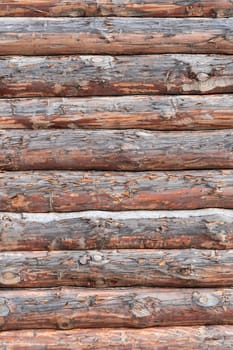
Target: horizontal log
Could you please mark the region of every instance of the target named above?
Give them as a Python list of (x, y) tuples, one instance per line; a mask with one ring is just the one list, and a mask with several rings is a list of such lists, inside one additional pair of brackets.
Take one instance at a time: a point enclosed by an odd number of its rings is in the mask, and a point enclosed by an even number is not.
[(194, 289), (152, 288), (106, 289), (98, 290), (94, 289), (64, 288), (48, 289), (12, 289), (0, 291), (0, 330), (32, 329), (62, 329), (85, 328), (117, 328), (122, 327), (139, 328), (159, 326), (171, 326), (216, 325), (233, 325), (233, 289)]
[(217, 207), (233, 209), (233, 170), (205, 171), (200, 171), (140, 172), (136, 173), (124, 172), (88, 172), (56, 171), (4, 172), (0, 172), (0, 211), (19, 212), (64, 212), (90, 210), (136, 210), (142, 209), (151, 210), (192, 209)]
[(10, 57), (6, 56), (0, 58), (0, 71), (2, 72), (0, 82), (0, 97), (19, 97), (80, 96), (136, 94), (186, 94), (229, 93), (233, 92), (233, 55), (166, 55), (105, 56), (72, 56), (24, 57), (20, 56)]
[(219, 94), (221, 95), (167, 96), (125, 96), (81, 98), (46, 98), (0, 99), (0, 129), (22, 129), (26, 128), (31, 129), (64, 128), (81, 128), (122, 129), (139, 128), (155, 130), (191, 130), (214, 129), (233, 128), (233, 99), (227, 94)]
[(93, 339), (95, 343), (94, 350), (106, 350), (110, 348), (114, 350), (126, 350), (130, 349), (139, 350), (159, 350), (163, 349), (176, 350), (180, 348), (183, 350), (204, 350), (208, 348), (208, 350), (230, 350), (233, 346), (233, 327), (226, 325), (224, 326), (169, 327), (138, 329), (89, 329), (63, 330), (22, 330), (1, 332), (0, 341), (0, 346), (6, 350), (65, 350), (71, 350), (77, 348), (80, 350), (88, 350), (93, 349)]
[(21, 55), (23, 46), (23, 55), (30, 55), (93, 54), (139, 54), (176, 53), (206, 53), (233, 54), (233, 18), (223, 19), (180, 19), (174, 18), (170, 19), (136, 18), (89, 18), (76, 19), (62, 18), (55, 19), (50, 17), (49, 19), (43, 18), (36, 19), (30, 18), (2, 18), (0, 24), (0, 42), (1, 50), (0, 55)]
[(231, 210), (209, 209), (191, 211), (158, 211), (104, 212), (94, 212), (70, 213), (22, 214), (0, 213), (0, 251), (70, 250), (99, 249), (162, 249), (202, 248), (213, 249), (233, 249), (233, 214)]
[(192, 16), (200, 17), (204, 16), (213, 17), (228, 17), (233, 16), (233, 5), (231, 0), (182, 0), (177, 2), (176, 0), (157, 0), (156, 2), (152, 0), (131, 0), (103, 1), (89, 0), (87, 1), (75, 0), (7, 0), (2, 0), (0, 4), (0, 16), (25, 16), (34, 17), (38, 16), (59, 17), (68, 16), (72, 17), (93, 16), (134, 16), (138, 17), (142, 16), (155, 17), (194, 17)]
[(25, 251), (21, 252), (6, 252), (0, 253), (0, 287), (11, 287), (18, 288), (22, 287), (33, 288), (66, 286), (87, 287), (98, 288), (143, 286), (144, 287), (231, 287), (233, 284), (233, 250), (222, 250), (218, 251), (212, 250), (182, 249), (178, 250), (128, 250), (108, 251), (104, 250), (96, 251), (84, 251), (30, 252)]
[(10, 130), (0, 131), (0, 169), (5, 170), (117, 170), (130, 171), (161, 170), (204, 169), (214, 169), (233, 168), (233, 157), (232, 146), (233, 134), (233, 130), (203, 131), (183, 131), (171, 132), (132, 130), (95, 130), (89, 131), (85, 130), (39, 131), (18, 131)]

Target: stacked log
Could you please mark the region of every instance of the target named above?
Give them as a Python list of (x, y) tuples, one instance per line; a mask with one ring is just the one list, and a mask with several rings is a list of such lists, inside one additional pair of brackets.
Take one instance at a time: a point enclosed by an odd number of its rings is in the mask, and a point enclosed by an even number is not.
[(225, 350), (233, 348), (233, 228), (233, 32), (233, 4), (231, 0), (216, 1), (124, 0), (111, 1), (3, 0), (0, 4), (0, 278), (0, 348), (6, 350), (71, 350), (75, 349), (158, 350), (170, 349)]

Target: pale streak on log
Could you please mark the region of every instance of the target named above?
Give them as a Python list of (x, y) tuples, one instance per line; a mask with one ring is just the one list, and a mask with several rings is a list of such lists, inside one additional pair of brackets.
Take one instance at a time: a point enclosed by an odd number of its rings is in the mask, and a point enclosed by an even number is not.
[(131, 249), (129, 250), (54, 251), (52, 252), (32, 252), (28, 251), (18, 252), (5, 252), (0, 253), (0, 287), (4, 288), (8, 287), (15, 288), (34, 288), (68, 286), (99, 288), (128, 287), (134, 287), (138, 286), (147, 287), (231, 287), (233, 284), (233, 250), (199, 250), (195, 249), (161, 250), (142, 249), (138, 250)]
[(147, 54), (170, 53), (190, 53), (201, 54), (205, 53), (224, 54), (233, 54), (233, 18), (221, 19), (180, 19), (174, 18), (170, 19), (138, 18), (89, 18), (76, 19), (62, 18), (55, 19), (51, 18), (2, 18), (0, 22), (0, 55), (22, 55), (22, 46), (24, 55), (100, 54), (111, 54), (115, 55), (126, 54)]
[(32, 329), (62, 329), (85, 328), (120, 328), (124, 327), (139, 328), (162, 326), (175, 326), (214, 325), (233, 325), (233, 289), (195, 289), (187, 288), (183, 289), (163, 288), (135, 288), (107, 289), (63, 288), (37, 289), (20, 289), (16, 290), (8, 289), (0, 291), (0, 330)]
[(193, 211), (133, 211), (115, 212), (93, 211), (77, 213), (53, 213), (39, 214), (25, 213), (21, 214), (13, 213), (0, 213), (0, 251), (72, 250), (101, 249), (184, 249), (192, 248), (201, 249), (233, 249), (233, 214), (231, 210), (223, 210), (211, 208)]
[(166, 54), (164, 55), (105, 56), (70, 56), (26, 57), (19, 56), (11, 57), (5, 56), (0, 58), (0, 69), (2, 73), (0, 81), (0, 97), (41, 97), (60, 96), (64, 97), (113, 95), (158, 94), (192, 94), (233, 93), (233, 55), (192, 55)]
[(157, 17), (223, 17), (229, 17), (233, 16), (233, 5), (231, 0), (182, 0), (178, 1), (174, 0), (157, 0), (156, 2), (153, 0), (129, 0), (106, 1), (88, 0), (90, 1), (65, 0), (2, 0), (0, 4), (0, 16), (24, 16), (35, 17), (39, 16), (54, 17), (69, 17), (110, 16)]
[(88, 170), (133, 171), (203, 169), (233, 169), (233, 131), (228, 129), (215, 131), (180, 131), (170, 132), (135, 130), (55, 130), (26, 131), (4, 130), (0, 132), (0, 170), (7, 170)]
[(233, 327), (228, 325), (223, 326), (209, 326), (177, 327), (162, 327), (142, 329), (112, 329), (108, 328), (100, 329), (92, 329), (58, 330), (32, 330), (14, 331), (14, 334), (10, 331), (1, 332), (0, 339), (0, 345), (5, 350), (65, 350), (71, 350), (75, 349), (84, 350), (88, 350), (93, 349), (93, 341), (95, 350), (124, 350), (128, 349), (141, 350), (160, 350), (164, 349), (175, 350), (179, 348), (183, 350), (204, 350), (208, 348), (208, 350), (230, 350), (233, 346)]
[(219, 94), (221, 95), (167, 96), (125, 96), (81, 98), (48, 98), (0, 99), (0, 129), (42, 129), (58, 128), (119, 129), (123, 129), (138, 128), (156, 130), (193, 130), (233, 128), (233, 98), (227, 94)]
[(233, 209), (233, 170), (201, 170), (195, 171), (141, 172), (115, 172), (91, 171), (87, 172), (69, 171), (41, 171), (19, 172), (0, 172), (0, 211), (19, 212), (63, 212), (93, 210), (110, 210), (114, 211), (125, 210), (172, 210), (179, 209), (220, 208)]

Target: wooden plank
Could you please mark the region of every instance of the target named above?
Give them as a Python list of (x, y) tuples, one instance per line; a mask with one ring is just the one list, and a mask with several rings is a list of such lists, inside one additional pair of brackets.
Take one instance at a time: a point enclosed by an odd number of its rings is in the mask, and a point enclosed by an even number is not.
[(161, 326), (218, 325), (232, 325), (233, 301), (233, 289), (195, 289), (151, 288), (107, 289), (103, 290), (71, 288), (51, 288), (49, 289), (10, 289), (0, 291), (0, 301), (1, 305), (0, 318), (0, 330), (30, 329), (62, 329), (85, 328), (118, 328), (122, 327), (139, 328)]
[(137, 130), (93, 130), (89, 131), (85, 130), (39, 131), (20, 131), (9, 130), (0, 132), (0, 169), (5, 170), (117, 170), (130, 171), (163, 170), (204, 169), (214, 169), (233, 168), (233, 130), (203, 131), (184, 131), (169, 132)]
[(0, 82), (0, 97), (17, 97), (80, 96), (138, 94), (189, 94), (229, 93), (233, 92), (233, 56), (229, 55), (168, 55), (105, 56), (74, 56), (24, 57), (20, 56), (0, 58), (0, 70), (2, 74)]
[(94, 346), (95, 350), (106, 350), (110, 348), (114, 350), (124, 350), (129, 349), (140, 350), (161, 350), (162, 348), (172, 350), (179, 348), (183, 350), (204, 350), (208, 348), (210, 350), (230, 350), (233, 346), (233, 327), (226, 325), (223, 326), (163, 327), (157, 328), (135, 329), (89, 329), (63, 330), (37, 330), (9, 331), (1, 332), (0, 337), (0, 345), (5, 350), (33, 350), (37, 349), (44, 350), (69, 350), (77, 348), (80, 350), (88, 350), (93, 349), (93, 341), (96, 342)]
[(46, 98), (0, 99), (0, 129), (30, 129), (65, 128), (123, 129), (138, 128), (157, 130), (192, 130), (215, 129), (233, 128), (233, 99), (227, 94), (219, 94), (221, 95), (167, 96), (126, 96), (104, 97), (80, 98)]
[(205, 171), (200, 171), (140, 172), (136, 173), (124, 172), (88, 172), (56, 171), (0, 172), (0, 211), (19, 212), (63, 212), (89, 210), (130, 210), (145, 209), (150, 210), (193, 209), (215, 207), (233, 209), (233, 170)]
[(233, 16), (233, 5), (231, 0), (181, 0), (177, 2), (176, 0), (157, 0), (156, 2), (152, 0), (128, 0), (106, 1), (86, 0), (84, 1), (78, 0), (14, 0), (2, 0), (0, 4), (0, 16), (27, 16), (31, 17), (42, 16), (54, 17), (61, 16), (79, 17), (86, 16), (134, 16), (138, 17), (142, 16), (155, 17), (201, 17), (205, 16), (212, 17), (228, 17)]
[(64, 18), (59, 19), (49, 18), (2, 18), (0, 22), (0, 44), (1, 48), (0, 55), (21, 55), (23, 46), (23, 55), (96, 54), (146, 54), (169, 53), (196, 53), (233, 54), (233, 42), (232, 38), (233, 18), (223, 19), (180, 19), (174, 18), (170, 19), (136, 18), (89, 18), (74, 19)]
[(68, 286), (100, 288), (119, 287), (132, 287), (136, 286), (151, 287), (229, 287), (233, 286), (233, 250), (199, 250), (195, 249), (163, 250), (140, 249), (140, 250), (116, 250), (84, 251), (30, 252), (25, 251), (21, 252), (5, 252), (0, 253), (0, 287), (4, 288), (9, 287), (18, 288), (23, 287), (32, 288)]
[(94, 211), (78, 213), (20, 214), (0, 213), (0, 251), (4, 251), (71, 250), (102, 249), (183, 249), (193, 248), (202, 249), (233, 249), (233, 214), (231, 210), (209, 209), (191, 211), (152, 211), (112, 212)]

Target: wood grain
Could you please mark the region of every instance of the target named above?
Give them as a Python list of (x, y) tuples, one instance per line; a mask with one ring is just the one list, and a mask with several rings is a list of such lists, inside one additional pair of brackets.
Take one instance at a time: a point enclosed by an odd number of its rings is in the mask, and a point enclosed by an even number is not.
[(201, 249), (233, 249), (233, 214), (231, 210), (210, 209), (191, 211), (157, 211), (107, 212), (101, 211), (97, 212), (67, 213), (26, 214), (0, 213), (0, 251), (74, 250), (99, 249), (184, 249), (192, 248)]
[(12, 99), (0, 99), (0, 129), (38, 129), (65, 128), (122, 129), (139, 128), (155, 130), (193, 130), (233, 128), (233, 99), (227, 94), (219, 94), (221, 95), (167, 96), (127, 96), (80, 98), (34, 98)]
[(68, 18), (49, 19), (43, 18), (36, 19), (30, 18), (2, 18), (0, 22), (0, 44), (1, 48), (0, 55), (18, 55), (22, 54), (22, 46), (24, 55), (98, 54), (146, 54), (169, 53), (196, 53), (233, 54), (233, 18), (221, 19), (180, 19), (174, 18), (170, 19), (136, 18), (89, 18), (70, 19)]
[(0, 169), (5, 170), (116, 170), (131, 171), (164, 170), (203, 169), (228, 169), (233, 168), (233, 130), (206, 131), (178, 131), (169, 133), (157, 131), (131, 130), (120, 131), (116, 130), (95, 130), (89, 131), (85, 130), (39, 131), (20, 131), (0, 131)]
[(85, 328), (120, 328), (124, 327), (137, 328), (160, 326), (172, 326), (215, 325), (232, 325), (233, 299), (233, 289), (195, 289), (187, 288), (183, 289), (163, 288), (128, 288), (98, 290), (94, 289), (64, 288), (51, 288), (49, 289), (10, 289), (0, 291), (0, 301), (1, 305), (0, 316), (0, 330), (32, 329), (62, 329)]
[(142, 209), (151, 210), (155, 209), (159, 210), (192, 209), (217, 207), (233, 209), (233, 170), (205, 171), (200, 171), (140, 172), (136, 173), (126, 172), (84, 172), (60, 171), (0, 172), (0, 211), (19, 212), (64, 212), (90, 210), (133, 210)]
[(157, 0), (156, 2), (152, 0), (132, 0), (102, 1), (90, 0), (88, 1), (74, 0), (7, 0), (2, 0), (0, 4), (0, 16), (27, 16), (31, 17), (42, 16), (54, 17), (61, 16), (79, 17), (86, 16), (110, 16), (163, 17), (201, 17), (205, 16), (210, 17), (229, 17), (233, 16), (233, 5), (231, 0), (182, 0), (178, 1), (174, 0)]
[(0, 287), (10, 287), (17, 288), (22, 287), (33, 288), (67, 286), (87, 287), (98, 288), (143, 286), (144, 287), (231, 287), (233, 284), (233, 250), (203, 250), (191, 249), (169, 250), (154, 250), (146, 249), (134, 250), (112, 250), (84, 251), (30, 252), (12, 252), (0, 253)]
[[(233, 345), (233, 326), (225, 326), (167, 327), (140, 329), (87, 329), (83, 330), (81, 329), (62, 331), (64, 330), (32, 330), (14, 331), (14, 335), (9, 331), (1, 332), (0, 341), (0, 345), (6, 350), (72, 350), (76, 348), (80, 350), (89, 350), (93, 348), (93, 339), (95, 342), (95, 350), (109, 350), (110, 346), (112, 350), (129, 350), (133, 348), (135, 350), (164, 350), (162, 349), (176, 350), (180, 348), (183, 350), (204, 350), (208, 348), (208, 350), (229, 350)], [(17, 339), (17, 344), (14, 340)]]
[(190, 94), (233, 93), (233, 60), (231, 55), (167, 55), (102, 56), (71, 56), (27, 57), (19, 56), (11, 57), (5, 56), (0, 58), (0, 71), (2, 72), (0, 82), (0, 97), (19, 97), (80, 96), (142, 94)]

